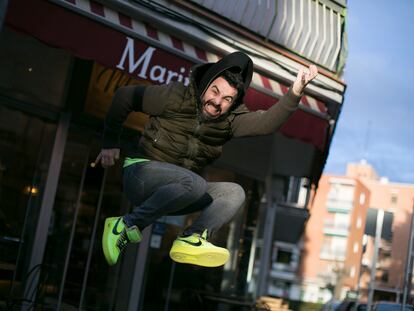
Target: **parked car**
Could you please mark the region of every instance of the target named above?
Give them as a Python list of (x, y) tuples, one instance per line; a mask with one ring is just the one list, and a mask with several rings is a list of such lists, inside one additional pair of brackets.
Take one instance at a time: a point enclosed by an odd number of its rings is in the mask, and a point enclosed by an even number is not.
[(336, 311), (353, 311), (354, 308), (357, 303), (358, 302), (352, 299), (345, 299), (345, 300), (341, 302), (339, 306), (337, 307)]
[(331, 300), (327, 302), (322, 306), (321, 311), (337, 311), (338, 306), (341, 304), (341, 301), (333, 300)]
[(353, 310), (354, 311), (367, 311), (367, 304), (365, 303), (358, 302), (354, 305)]
[(405, 305), (405, 310), (402, 310), (402, 304), (398, 303), (388, 302), (378, 302), (373, 304), (373, 311), (413, 311), (413, 306), (411, 305)]

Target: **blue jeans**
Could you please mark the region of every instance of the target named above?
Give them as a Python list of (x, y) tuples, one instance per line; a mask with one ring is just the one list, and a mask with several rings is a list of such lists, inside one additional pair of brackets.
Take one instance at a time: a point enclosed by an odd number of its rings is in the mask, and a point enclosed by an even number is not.
[(242, 187), (237, 184), (228, 182), (208, 182), (197, 174), (189, 170), (172, 164), (155, 161), (150, 161), (133, 164), (124, 168), (123, 186), (125, 194), (134, 206), (133, 211), (122, 218), (128, 227), (135, 225), (141, 230), (155, 222), (160, 217), (166, 215), (182, 215), (200, 211), (199, 217), (185, 230), (184, 234), (190, 234), (194, 232), (200, 233), (206, 229), (210, 235), (216, 231), (224, 224), (230, 221), (244, 203), (245, 193)]

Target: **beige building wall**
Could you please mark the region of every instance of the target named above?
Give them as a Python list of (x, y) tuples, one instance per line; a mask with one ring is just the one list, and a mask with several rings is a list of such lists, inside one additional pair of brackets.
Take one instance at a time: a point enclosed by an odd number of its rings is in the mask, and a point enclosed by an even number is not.
[(304, 237), (304, 247), (301, 259), (300, 273), (303, 283), (304, 301), (324, 301), (330, 299), (328, 291), (335, 292), (336, 297), (343, 296), (343, 291), (357, 289), (359, 270), (362, 253), (362, 238), (364, 231), (365, 220), (369, 199), (369, 191), (363, 184), (356, 179), (342, 176), (323, 175), (319, 183), (318, 189), (310, 208), (311, 216), (306, 226)]
[(358, 180), (356, 180), (354, 203), (354, 209), (352, 214), (351, 225), (349, 229), (349, 233), (347, 249), (347, 257), (345, 263), (345, 267), (347, 267), (347, 273), (344, 279), (344, 285), (355, 292), (358, 288), (358, 286), (360, 271), (360, 265), (363, 252), (363, 238), (365, 227), (366, 217), (371, 195), (369, 189), (362, 183)]

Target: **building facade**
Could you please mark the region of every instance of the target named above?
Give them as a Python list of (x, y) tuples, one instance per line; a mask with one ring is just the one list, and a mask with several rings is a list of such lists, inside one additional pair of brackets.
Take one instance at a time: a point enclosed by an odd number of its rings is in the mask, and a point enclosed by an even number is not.
[[(303, 286), (303, 301), (325, 302), (331, 299), (343, 299), (350, 294), (358, 295), (360, 300), (367, 301), (371, 287), (374, 301), (379, 300), (401, 301), (404, 288), (404, 281), (408, 259), (407, 254), (409, 245), (411, 222), (413, 211), (414, 186), (409, 184), (391, 183), (387, 178), (379, 177), (372, 166), (365, 161), (348, 164), (346, 176), (339, 176), (323, 175), (320, 181), (318, 191), (311, 207), (311, 216), (305, 231), (305, 245), (301, 263), (301, 271)], [(368, 228), (372, 223), (372, 219), (368, 220), (368, 209), (372, 211), (383, 210), (389, 217), (383, 219), (383, 231), (378, 250), (375, 271), (375, 281), (371, 277), (374, 254), (374, 244), (375, 238)], [(391, 230), (392, 238), (387, 237), (384, 231)]]
[[(240, 300), (252, 301), (257, 296), (271, 293), (297, 297), (298, 286), (282, 276), (268, 271), (296, 270), (298, 246), (307, 216), (307, 204), (313, 188), (320, 178), (342, 105), (346, 85), (340, 78), (344, 63), (345, 47), (345, 1), (285, 1), (243, 2), (243, 7), (229, 1), (163, 1), (15, 0), (8, 3), (0, 38), (0, 138), (1, 300), (9, 306), (22, 306), (25, 310), (37, 306), (58, 310), (69, 308), (113, 310), (149, 310), (162, 307), (180, 310), (190, 309), (200, 297), (207, 301), (206, 292), (225, 295), (230, 304)], [(177, 80), (187, 85), (191, 67), (196, 64), (215, 61), (235, 50), (243, 51), (252, 56), (255, 66), (252, 84), (246, 95), (246, 103), (251, 110), (267, 109), (286, 93), (300, 66), (314, 63), (320, 66), (321, 73), (302, 98), (299, 109), (275, 135), (234, 141), (225, 146), (223, 157), (203, 173), (210, 180), (239, 182), (247, 192), (246, 204), (238, 216), (217, 235), (215, 242), (230, 249), (232, 260), (223, 268), (206, 270), (172, 263), (168, 256), (170, 244), (191, 217), (164, 218), (144, 231), (144, 238), (138, 247), (129, 247), (120, 265), (107, 267), (99, 247), (105, 217), (123, 214), (132, 207), (122, 194), (122, 164), (107, 170), (91, 166), (101, 147), (102, 120), (118, 87), (136, 84), (162, 84)], [(135, 146), (149, 116), (134, 112), (127, 121), (121, 140), (123, 146)]]
[(360, 265), (363, 249), (362, 242), (364, 233), (366, 213), (369, 205), (370, 190), (357, 179), (345, 176), (339, 176), (323, 175), (320, 181), (318, 190), (310, 209), (311, 216), (306, 227), (304, 237), (304, 246), (301, 263), (301, 275), (303, 287), (303, 300), (313, 302), (326, 302), (334, 296), (338, 299), (345, 296), (346, 292), (350, 290), (357, 291), (360, 271)]
[[(361, 163), (350, 165), (348, 167), (347, 175), (358, 178), (367, 186), (371, 193), (370, 200), (370, 207), (380, 210), (382, 210), (392, 216), (392, 224), (386, 224), (391, 225), (392, 239), (388, 240), (382, 239), (379, 246), (377, 265), (375, 273), (375, 281), (373, 291), (374, 300), (403, 301), (404, 282), (408, 261), (409, 263), (408, 253), (410, 237), (410, 230), (413, 216), (414, 198), (414, 184), (409, 184), (397, 183), (390, 181), (385, 177), (379, 177), (375, 170), (369, 163), (362, 161)], [(363, 270), (361, 274), (361, 297), (367, 297), (369, 288), (374, 246), (374, 241), (373, 237), (367, 237), (366, 250), (362, 259)]]

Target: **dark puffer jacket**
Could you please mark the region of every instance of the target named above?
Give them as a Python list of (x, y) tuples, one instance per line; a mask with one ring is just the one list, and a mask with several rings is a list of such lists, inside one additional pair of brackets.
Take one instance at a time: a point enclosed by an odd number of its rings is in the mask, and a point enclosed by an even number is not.
[(199, 112), (195, 90), (192, 86), (186, 87), (178, 83), (171, 83), (165, 90), (165, 96), (164, 101), (167, 102), (161, 115), (156, 117), (151, 117), (143, 133), (140, 144), (146, 156), (156, 160), (163, 161), (179, 165), (192, 170), (197, 171), (220, 156), (222, 152), (222, 147), (224, 143), (232, 137), (230, 120), (231, 116), (218, 122), (202, 122), (199, 116)]

